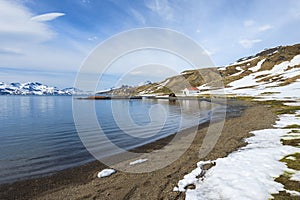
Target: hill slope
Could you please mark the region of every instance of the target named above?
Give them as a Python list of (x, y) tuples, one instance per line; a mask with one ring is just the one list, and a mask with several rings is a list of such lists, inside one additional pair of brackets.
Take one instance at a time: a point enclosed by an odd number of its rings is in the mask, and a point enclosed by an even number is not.
[[(300, 88), (300, 85), (298, 81), (300, 77), (300, 44), (289, 46), (281, 46), (265, 50), (253, 56), (242, 58), (234, 63), (224, 67), (209, 68), (184, 71), (179, 75), (168, 78), (160, 82), (145, 85), (136, 87), (132, 87), (117, 89), (111, 91), (112, 94), (119, 95), (134, 95), (157, 94), (168, 94), (172, 92), (177, 93), (179, 96), (186, 87), (197, 87), (201, 90), (199, 94), (216, 94), (224, 92), (227, 94), (250, 95), (265, 95), (285, 92), (286, 97), (292, 96), (293, 88)], [(220, 81), (224, 84), (225, 90), (221, 90)]]

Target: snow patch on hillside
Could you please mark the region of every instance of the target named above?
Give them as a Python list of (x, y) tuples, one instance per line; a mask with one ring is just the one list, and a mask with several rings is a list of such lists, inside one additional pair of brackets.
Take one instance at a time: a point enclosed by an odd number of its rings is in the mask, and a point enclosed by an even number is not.
[(252, 71), (253, 72), (257, 72), (260, 68), (261, 70), (261, 66), (265, 61), (267, 59), (262, 59), (262, 60), (258, 62), (256, 66), (250, 68), (248, 69)]
[[(294, 66), (300, 65), (300, 55), (296, 55), (291, 61), (286, 61), (274, 66), (271, 70), (257, 71), (261, 69), (261, 65), (265, 62), (265, 59), (261, 60), (254, 68), (248, 68), (254, 72), (228, 84), (228, 87), (221, 89), (212, 89), (208, 91), (203, 91), (199, 94), (224, 94), (242, 96), (248, 96), (257, 97), (257, 100), (291, 100), (291, 99), (296, 101), (300, 100), (300, 79), (295, 77), (300, 76), (300, 68)], [(294, 80), (286, 84), (281, 84), (289, 78), (294, 78)], [(278, 78), (278, 80), (274, 80), (273, 78)], [(261, 80), (266, 79), (266, 82)]]

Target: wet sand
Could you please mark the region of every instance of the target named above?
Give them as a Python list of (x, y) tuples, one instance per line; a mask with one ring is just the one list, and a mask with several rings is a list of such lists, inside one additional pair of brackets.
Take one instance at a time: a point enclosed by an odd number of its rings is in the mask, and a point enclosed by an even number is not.
[[(196, 163), (200, 161), (199, 154), (199, 149), (207, 132), (209, 123), (199, 125), (196, 136), (188, 150), (174, 162), (162, 169), (146, 173), (127, 173), (119, 171), (111, 176), (102, 179), (97, 178), (97, 173), (107, 167), (98, 161), (95, 161), (82, 166), (62, 171), (50, 176), (36, 179), (26, 180), (0, 186), (0, 199), (108, 199), (184, 199), (184, 193), (177, 192), (173, 192), (173, 188), (177, 185), (178, 181), (182, 179), (184, 175), (188, 173), (196, 167)], [(246, 103), (247, 107), (240, 117), (231, 117), (226, 119), (223, 129), (218, 141), (211, 152), (200, 160), (214, 160), (218, 158), (227, 156), (230, 153), (245, 145), (244, 138), (251, 136), (250, 131), (268, 128), (275, 122), (276, 116), (268, 106)], [(136, 149), (135, 152), (150, 152), (163, 148), (172, 140), (173, 135), (150, 144), (145, 145)], [(183, 142), (189, 135), (189, 128), (181, 133), (181, 138)], [(151, 165), (149, 160), (142, 165)], [(176, 151), (176, 147), (170, 150)], [(209, 126), (214, 126), (216, 123)]]

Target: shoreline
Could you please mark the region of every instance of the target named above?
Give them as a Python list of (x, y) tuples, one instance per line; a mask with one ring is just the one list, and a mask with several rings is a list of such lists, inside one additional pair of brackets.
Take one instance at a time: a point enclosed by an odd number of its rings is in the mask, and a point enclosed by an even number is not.
[[(57, 198), (82, 199), (112, 199), (116, 198), (129, 199), (137, 199), (141, 198), (146, 199), (183, 199), (182, 193), (172, 192), (173, 188), (182, 177), (193, 168), (199, 160), (197, 153), (207, 130), (209, 123), (205, 123), (198, 126), (198, 132), (190, 148), (176, 161), (163, 169), (147, 173), (137, 174), (131, 174), (122, 172), (118, 172), (110, 177), (102, 179), (97, 178), (97, 173), (107, 167), (98, 161), (94, 161), (87, 164), (58, 172), (52, 175), (40, 178), (18, 181), (11, 184), (6, 184), (0, 185), (0, 197), (7, 199), (53, 199)], [(224, 157), (241, 147), (247, 144), (242, 140), (247, 137), (251, 136), (250, 131), (259, 129), (268, 128), (275, 122), (276, 116), (268, 107), (254, 103), (242, 102), (243, 105), (247, 105), (241, 116), (229, 118), (226, 117), (225, 125), (221, 136), (213, 151), (208, 154), (203, 160), (213, 160), (217, 158)], [(162, 148), (175, 136), (170, 134), (170, 136), (134, 149), (135, 152), (147, 152)], [(236, 104), (242, 103), (239, 101), (230, 101)], [(188, 129), (183, 131), (188, 135)], [(232, 135), (233, 131), (236, 134)]]

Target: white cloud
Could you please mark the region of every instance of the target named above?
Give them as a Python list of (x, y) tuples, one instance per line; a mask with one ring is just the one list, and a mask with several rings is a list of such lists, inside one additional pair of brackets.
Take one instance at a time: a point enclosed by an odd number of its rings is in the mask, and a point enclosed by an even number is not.
[(244, 21), (244, 26), (247, 27), (253, 26), (255, 23), (255, 21), (251, 20), (248, 20)]
[(273, 28), (272, 26), (267, 24), (268, 25), (264, 25), (258, 28), (259, 31), (262, 32), (266, 31)]
[[(1, 63), (6, 65), (7, 67), (16, 68), (39, 68), (40, 70), (49, 68), (53, 69), (70, 68), (68, 69), (74, 68), (81, 62), (82, 56), (80, 57), (76, 49), (69, 50), (66, 45), (61, 45), (58, 47), (51, 41), (55, 41), (57, 34), (52, 28), (42, 21), (53, 19), (54, 15), (47, 16), (41, 21), (37, 21), (31, 20), (34, 15), (24, 4), (18, 1), (4, 1), (0, 0), (0, 57)], [(50, 43), (43, 43), (46, 41)]]
[(42, 22), (49, 21), (53, 20), (61, 16), (63, 16), (66, 14), (64, 13), (52, 12), (54, 13), (48, 13), (35, 16), (30, 19), (33, 21)]
[(98, 37), (97, 36), (93, 36), (88, 38), (89, 41), (93, 41), (98, 40)]
[(253, 40), (246, 39), (242, 39), (244, 40), (240, 40), (239, 42), (242, 47), (246, 48), (250, 48), (255, 44), (263, 41), (259, 39), (251, 39)]
[(7, 44), (11, 46), (11, 43), (21, 43), (26, 42), (26, 43), (43, 41), (51, 39), (55, 34), (48, 26), (42, 23), (31, 20), (32, 14), (27, 8), (19, 4), (15, 3), (11, 1), (0, 1), (0, 44), (3, 45)]

